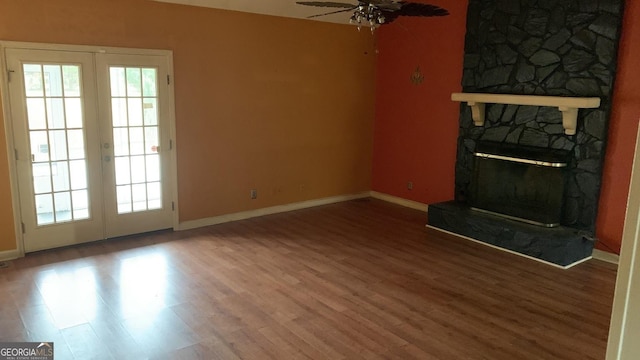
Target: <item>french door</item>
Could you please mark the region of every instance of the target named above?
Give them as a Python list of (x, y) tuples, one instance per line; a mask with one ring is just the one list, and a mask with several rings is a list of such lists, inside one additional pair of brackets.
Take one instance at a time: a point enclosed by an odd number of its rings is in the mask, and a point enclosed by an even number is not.
[(69, 51), (20, 49), (6, 48), (5, 53), (9, 77), (9, 93), (24, 247), (27, 252), (173, 227), (170, 157), (172, 145), (168, 112), (171, 100), (168, 83), (168, 64), (166, 56), (113, 54)]

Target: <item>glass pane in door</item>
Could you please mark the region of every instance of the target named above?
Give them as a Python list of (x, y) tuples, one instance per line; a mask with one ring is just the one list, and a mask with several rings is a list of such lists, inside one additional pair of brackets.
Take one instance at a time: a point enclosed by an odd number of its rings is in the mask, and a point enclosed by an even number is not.
[(27, 63), (23, 65), (28, 125), (31, 155), (35, 209), (38, 226), (81, 220), (90, 218), (87, 179), (85, 137), (83, 115), (82, 89), (80, 85), (81, 69), (79, 65), (59, 64), (41, 64)]
[(159, 142), (157, 85), (157, 69), (141, 67), (109, 67), (111, 90), (111, 112), (113, 133), (117, 210), (119, 214), (161, 209), (162, 203), (159, 149)]

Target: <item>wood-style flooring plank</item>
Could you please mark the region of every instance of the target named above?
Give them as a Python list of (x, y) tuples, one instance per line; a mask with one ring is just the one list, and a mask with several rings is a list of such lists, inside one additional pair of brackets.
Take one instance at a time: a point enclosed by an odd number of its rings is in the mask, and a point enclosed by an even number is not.
[(56, 359), (471, 359), (506, 360), (517, 359), (604, 359), (617, 267), (593, 259), (566, 271), (521, 257), (427, 229), (425, 213), (370, 199), (363, 199), (180, 232), (157, 232), (30, 254), (0, 270), (0, 322), (0, 341), (55, 341)]

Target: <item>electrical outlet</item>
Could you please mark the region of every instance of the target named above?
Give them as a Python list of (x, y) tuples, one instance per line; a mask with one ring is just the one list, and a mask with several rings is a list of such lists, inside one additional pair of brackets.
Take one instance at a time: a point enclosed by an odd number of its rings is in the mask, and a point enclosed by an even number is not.
[(408, 183), (407, 181), (407, 188), (408, 190), (412, 190), (413, 188), (413, 182), (409, 181)]
[(250, 198), (253, 199), (257, 199), (257, 189), (252, 189), (250, 192)]

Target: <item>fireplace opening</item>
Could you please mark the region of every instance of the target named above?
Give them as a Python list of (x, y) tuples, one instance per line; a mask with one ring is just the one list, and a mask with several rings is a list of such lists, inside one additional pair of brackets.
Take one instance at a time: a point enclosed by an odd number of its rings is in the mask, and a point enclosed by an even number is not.
[(490, 213), (521, 221), (546, 227), (555, 227), (560, 225), (563, 213), (566, 178), (566, 173), (570, 155), (569, 151), (500, 143), (486, 142), (480, 141), (476, 146), (469, 201), (472, 209)]

